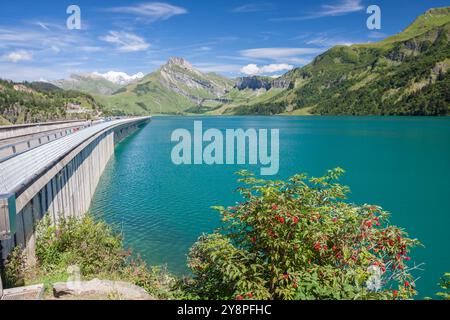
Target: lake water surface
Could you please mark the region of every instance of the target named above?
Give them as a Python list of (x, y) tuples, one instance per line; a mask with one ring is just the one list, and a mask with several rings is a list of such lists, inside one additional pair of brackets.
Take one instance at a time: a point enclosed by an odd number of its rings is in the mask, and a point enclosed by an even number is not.
[[(421, 297), (432, 295), (440, 289), (435, 285), (444, 272), (450, 272), (450, 118), (314, 117), (155, 117), (149, 125), (119, 144), (102, 178), (90, 211), (122, 229), (126, 245), (130, 246), (152, 265), (166, 264), (171, 271), (180, 274), (187, 273), (186, 256), (189, 248), (202, 233), (212, 232), (219, 224), (219, 215), (209, 207), (216, 205), (231, 205), (240, 199), (234, 191), (237, 186), (235, 172), (244, 168), (240, 166), (175, 166), (171, 160), (171, 150), (174, 145), (170, 140), (172, 130), (179, 128), (192, 130), (194, 120), (202, 120), (204, 128), (232, 129), (241, 128), (280, 128), (280, 171), (276, 178), (285, 178), (297, 173), (305, 172), (316, 176), (324, 174), (326, 170), (339, 166), (348, 171), (341, 182), (351, 187), (350, 201), (362, 204), (367, 203), (380, 205), (392, 213), (392, 222), (406, 229), (412, 237), (416, 237), (426, 246), (416, 250), (412, 260), (418, 263), (426, 263), (417, 284)], [(244, 167), (255, 172), (259, 172), (259, 167)]]

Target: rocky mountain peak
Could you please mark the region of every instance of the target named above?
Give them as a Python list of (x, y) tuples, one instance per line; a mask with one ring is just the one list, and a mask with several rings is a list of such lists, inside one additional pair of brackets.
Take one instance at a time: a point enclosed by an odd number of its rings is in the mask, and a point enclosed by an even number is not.
[(178, 57), (171, 57), (168, 61), (167, 65), (174, 65), (182, 67), (186, 69), (193, 70), (194, 70), (193, 66), (186, 60), (184, 58)]
[(274, 78), (266, 77), (252, 76), (250, 77), (243, 77), (237, 79), (234, 87), (239, 90), (251, 89), (254, 90), (264, 89), (269, 90), (273, 88), (282, 89), (286, 89), (290, 86), (291, 82), (288, 78), (284, 77), (280, 77)]
[(440, 7), (438, 8), (432, 8), (428, 10), (427, 10), (426, 14), (433, 15), (448, 15), (450, 12), (450, 7)]

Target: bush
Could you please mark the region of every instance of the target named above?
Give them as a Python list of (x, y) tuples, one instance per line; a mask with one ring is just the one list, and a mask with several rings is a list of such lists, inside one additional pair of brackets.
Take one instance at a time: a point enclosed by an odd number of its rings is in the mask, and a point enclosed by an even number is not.
[(131, 259), (125, 267), (119, 271), (117, 275), (118, 279), (132, 283), (145, 289), (150, 295), (159, 299), (181, 299), (184, 297), (184, 293), (177, 288), (177, 279), (169, 273), (165, 267), (159, 267), (155, 266), (149, 267), (147, 265), (139, 256), (137, 259)]
[(183, 294), (174, 288), (176, 281), (165, 269), (157, 267), (149, 267), (139, 257), (134, 258), (130, 250), (124, 250), (121, 236), (117, 234), (104, 221), (97, 221), (88, 215), (80, 219), (71, 218), (60, 220), (56, 225), (52, 224), (47, 215), (37, 226), (36, 253), (38, 264), (34, 271), (29, 273), (32, 277), (28, 282), (45, 282), (68, 281), (68, 268), (75, 265), (79, 267), (82, 279), (89, 280), (95, 278), (124, 281), (132, 283), (143, 288), (153, 297), (163, 299), (175, 298)]
[(9, 255), (5, 262), (5, 266), (3, 272), (4, 280), (4, 284), (5, 288), (10, 288), (23, 286), (25, 280), (26, 260), (24, 254), (20, 248), (16, 247)]
[(53, 225), (47, 215), (37, 227), (36, 255), (41, 268), (47, 271), (59, 270), (67, 267), (71, 265), (78, 265), (81, 271), (84, 276), (91, 276), (103, 272), (113, 272), (123, 267), (125, 262), (124, 258), (126, 253), (123, 250), (122, 241), (120, 236), (114, 234), (111, 229), (106, 223), (94, 221), (91, 217), (87, 216), (80, 220), (73, 218), (60, 220), (56, 225)]
[(269, 181), (258, 179), (246, 171), (240, 172), (244, 186), (238, 189), (246, 201), (228, 209), (217, 207), (223, 218), (222, 227), (213, 234), (202, 236), (191, 249), (189, 255), (189, 266), (194, 276), (188, 287), (189, 291), (204, 299), (411, 299), (416, 293), (414, 280), (407, 265), (411, 248), (419, 244), (417, 240), (409, 238), (402, 229), (388, 223), (389, 214), (377, 206), (367, 205), (360, 206), (342, 201), (350, 190), (335, 181), (343, 174), (343, 169), (334, 169), (322, 178), (309, 178), (305, 175), (295, 175), (287, 181)]

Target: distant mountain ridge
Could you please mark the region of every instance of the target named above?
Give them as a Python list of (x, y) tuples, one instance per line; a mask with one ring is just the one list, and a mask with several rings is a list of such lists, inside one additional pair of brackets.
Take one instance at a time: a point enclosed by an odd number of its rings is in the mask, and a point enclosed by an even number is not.
[(48, 82), (66, 90), (75, 90), (84, 92), (89, 94), (110, 95), (112, 94), (124, 86), (145, 77), (142, 72), (132, 75), (122, 72), (110, 71), (102, 74), (97, 72), (72, 74), (69, 79), (63, 79)]
[(56, 86), (65, 90), (75, 90), (80, 91), (91, 94), (110, 95), (121, 88), (122, 86), (114, 83), (100, 76), (90, 73), (83, 73), (81, 74), (72, 74), (69, 79), (64, 79), (52, 81), (50, 83)]

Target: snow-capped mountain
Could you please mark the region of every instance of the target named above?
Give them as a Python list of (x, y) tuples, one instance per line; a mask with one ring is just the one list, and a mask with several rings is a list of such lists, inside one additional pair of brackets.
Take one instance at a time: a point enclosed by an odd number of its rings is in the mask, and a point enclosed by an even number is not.
[(111, 95), (122, 87), (132, 83), (132, 82), (137, 81), (144, 77), (144, 74), (140, 72), (133, 75), (129, 75), (123, 72), (110, 71), (102, 74), (97, 72), (72, 74), (69, 79), (65, 79), (53, 81), (51, 83), (65, 90), (76, 90), (92, 94)]
[(133, 75), (128, 75), (128, 74), (124, 72), (108, 71), (110, 72), (102, 73), (94, 72), (93, 74), (97, 76), (99, 76), (107, 80), (116, 84), (123, 85), (128, 84), (136, 80), (138, 80), (144, 77), (144, 73), (140, 72)]

